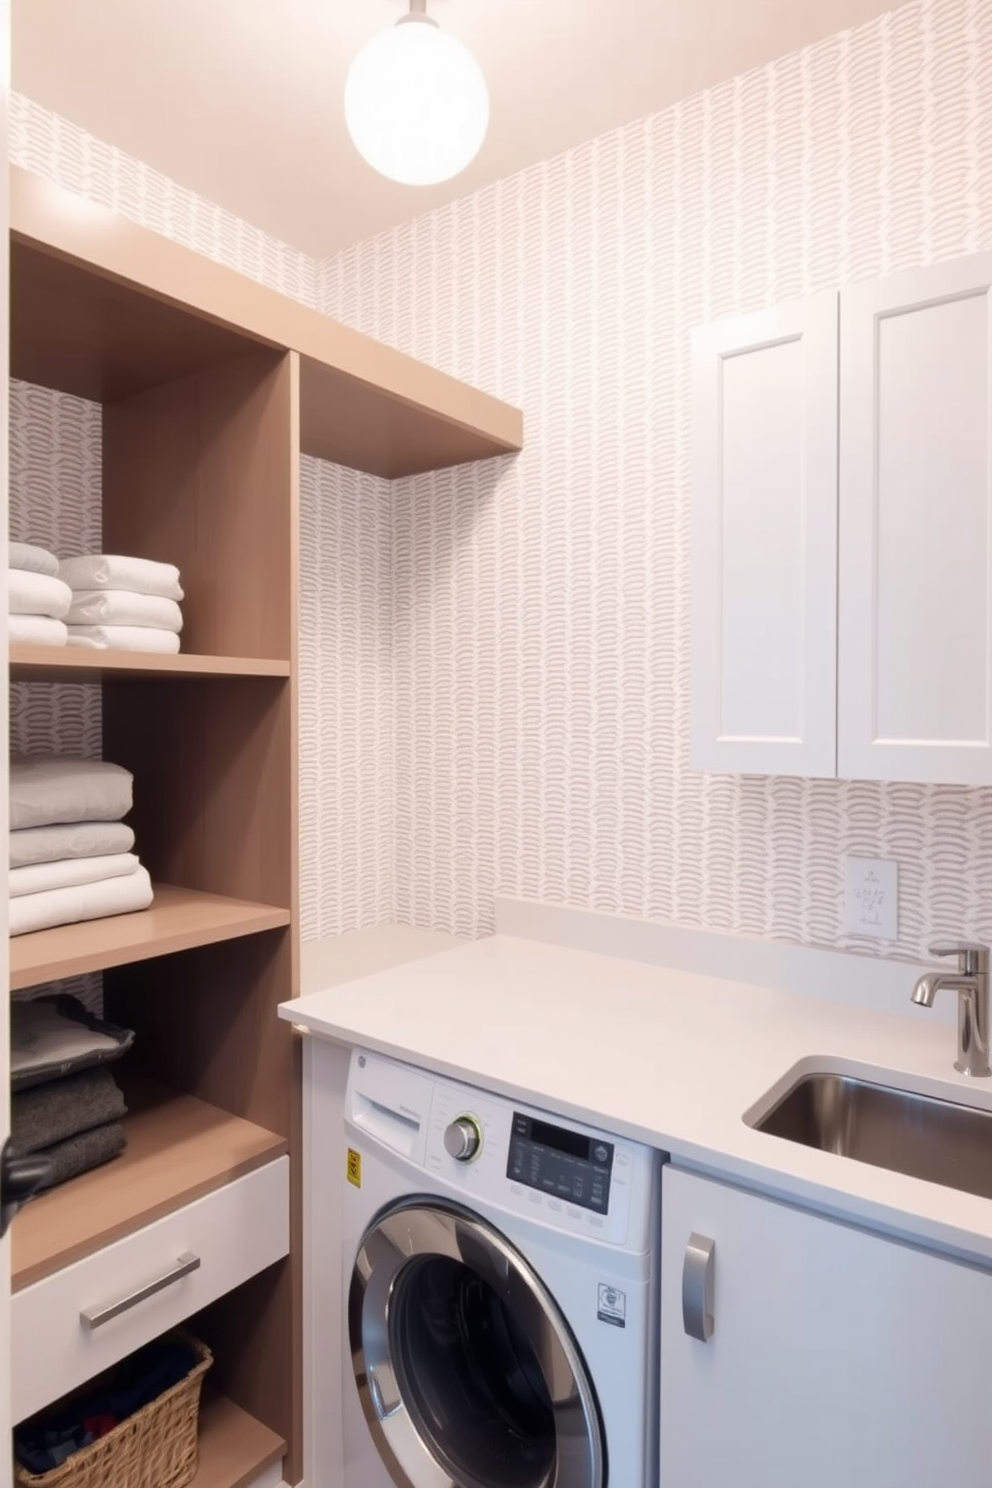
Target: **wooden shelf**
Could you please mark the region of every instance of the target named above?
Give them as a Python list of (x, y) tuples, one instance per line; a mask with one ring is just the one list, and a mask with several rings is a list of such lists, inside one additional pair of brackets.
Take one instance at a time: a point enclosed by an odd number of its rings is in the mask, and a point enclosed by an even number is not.
[(200, 1413), (199, 1430), (199, 1464), (190, 1488), (245, 1488), (260, 1474), (283, 1456), (286, 1444), (282, 1438), (223, 1396), (210, 1396), (205, 1393)]
[(16, 1217), (12, 1227), (12, 1291), (20, 1290), (284, 1154), (289, 1146), (283, 1138), (204, 1102), (122, 1074), (120, 1079), (130, 1111), (124, 1122), (129, 1145), (118, 1159), (57, 1187), (28, 1204)]
[(94, 682), (116, 678), (149, 679), (163, 677), (196, 678), (235, 677), (289, 677), (290, 661), (222, 656), (209, 656), (189, 654), (163, 655), (125, 651), (103, 651), (16, 643), (9, 646), (10, 676), (11, 681)]
[(11, 167), (11, 376), (108, 404), (264, 349), (300, 354), (300, 446), (305, 453), (390, 479), (520, 450), (523, 418), (517, 409), (213, 261), (17, 167)]
[(74, 924), (13, 937), (10, 942), (10, 989), (14, 991), (72, 975), (102, 970), (286, 926), (292, 918), (288, 910), (164, 884), (155, 884), (155, 903), (147, 910)]

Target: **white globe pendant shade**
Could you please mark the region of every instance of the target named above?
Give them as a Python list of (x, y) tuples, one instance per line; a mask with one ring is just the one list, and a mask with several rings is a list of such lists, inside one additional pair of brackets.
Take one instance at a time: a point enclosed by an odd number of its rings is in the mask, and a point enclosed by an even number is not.
[(359, 152), (374, 169), (391, 180), (410, 185), (430, 185), (450, 179), (460, 173), (478, 153), (488, 128), (489, 106), (485, 81), (477, 62), (460, 42), (439, 30), (425, 15), (411, 15), (389, 30), (374, 37), (356, 56), (347, 75), (344, 102), (347, 128)]

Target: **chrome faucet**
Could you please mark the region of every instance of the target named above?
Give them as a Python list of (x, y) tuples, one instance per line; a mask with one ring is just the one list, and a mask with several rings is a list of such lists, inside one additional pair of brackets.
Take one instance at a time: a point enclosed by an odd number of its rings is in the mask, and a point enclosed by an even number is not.
[(983, 945), (967, 942), (931, 945), (929, 955), (940, 957), (958, 956), (958, 973), (930, 972), (917, 979), (912, 995), (913, 1003), (926, 1007), (932, 1007), (936, 993), (943, 989), (957, 990), (958, 994), (958, 1046), (955, 1068), (966, 1075), (978, 1077), (990, 1077), (989, 1044), (990, 1000), (989, 995), (989, 948)]

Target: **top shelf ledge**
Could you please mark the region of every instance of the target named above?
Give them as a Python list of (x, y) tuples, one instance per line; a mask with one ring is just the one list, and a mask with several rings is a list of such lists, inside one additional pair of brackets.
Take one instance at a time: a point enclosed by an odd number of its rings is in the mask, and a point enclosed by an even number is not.
[(300, 446), (303, 453), (390, 479), (518, 451), (522, 446), (521, 411), (176, 243), (21, 168), (11, 166), (11, 376), (100, 402), (110, 402), (262, 349), (300, 354)]
[(189, 653), (165, 654), (131, 651), (81, 649), (11, 642), (9, 647), (10, 681), (98, 682), (115, 678), (145, 680), (150, 678), (289, 677), (291, 670), (290, 661), (255, 658), (203, 655)]

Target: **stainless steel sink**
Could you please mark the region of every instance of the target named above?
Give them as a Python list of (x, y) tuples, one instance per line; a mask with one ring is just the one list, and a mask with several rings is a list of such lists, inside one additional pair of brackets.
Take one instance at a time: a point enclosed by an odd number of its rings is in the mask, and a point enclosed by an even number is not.
[(766, 1114), (749, 1122), (755, 1129), (811, 1147), (992, 1199), (992, 1112), (837, 1074), (815, 1073), (803, 1077)]

